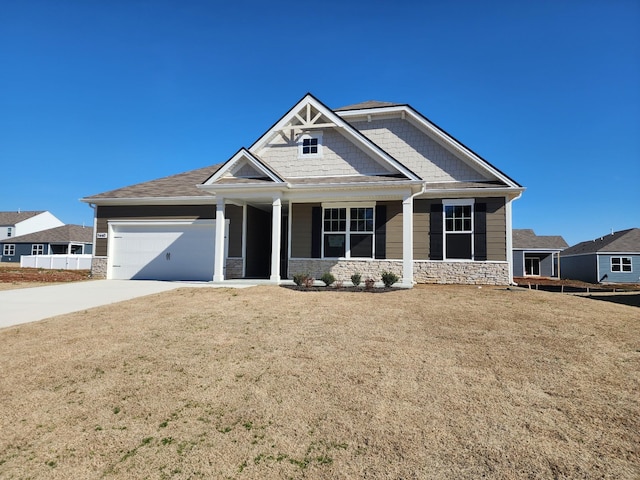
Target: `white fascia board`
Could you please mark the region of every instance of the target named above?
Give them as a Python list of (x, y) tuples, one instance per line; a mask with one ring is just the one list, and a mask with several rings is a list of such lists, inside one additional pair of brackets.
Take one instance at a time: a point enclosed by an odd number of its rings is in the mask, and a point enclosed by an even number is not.
[(217, 204), (214, 196), (199, 196), (197, 197), (144, 197), (122, 198), (102, 198), (98, 199), (92, 198), (85, 198), (79, 200), (92, 205), (102, 206), (115, 205), (182, 205), (205, 204)]
[(389, 114), (405, 112), (407, 107), (404, 105), (400, 105), (398, 106), (381, 107), (373, 108), (369, 108), (353, 110), (347, 110), (335, 112), (338, 116), (343, 117), (365, 117), (369, 115)]
[(368, 152), (377, 158), (383, 165), (387, 165), (406, 176), (412, 180), (421, 180), (418, 176), (379, 147), (374, 144), (365, 136), (359, 132), (334, 112), (322, 104), (309, 94), (308, 94), (297, 104), (280, 120), (251, 146), (249, 151), (257, 154), (271, 139), (275, 135), (297, 114), (300, 109), (309, 104), (332, 121), (344, 136), (346, 133), (354, 143), (358, 144), (363, 150)]
[(291, 190), (307, 190), (316, 189), (320, 190), (335, 189), (342, 190), (365, 189), (374, 189), (383, 188), (388, 190), (392, 190), (398, 188), (416, 187), (417, 188), (422, 186), (422, 182), (410, 181), (400, 181), (391, 183), (387, 182), (381, 181), (379, 182), (369, 182), (363, 183), (359, 182), (347, 183), (328, 183), (306, 184), (292, 184), (290, 187)]
[(560, 252), (564, 249), (554, 248), (529, 248), (517, 247), (513, 247), (513, 250), (515, 250), (527, 252), (542, 253), (547, 252)]
[(270, 169), (266, 168), (261, 161), (260, 161), (249, 151), (244, 148), (242, 148), (230, 159), (212, 176), (203, 185), (211, 185), (232, 169), (237, 163), (243, 159), (248, 160), (251, 165), (273, 181), (277, 183), (282, 183), (283, 179)]
[(506, 196), (511, 197), (512, 200), (519, 198), (524, 190), (524, 188), (514, 188), (510, 187), (496, 188), (470, 188), (448, 189), (429, 189), (427, 184), (427, 190), (417, 198), (446, 198), (454, 196), (457, 197), (474, 197), (499, 196)]
[(598, 251), (597, 254), (600, 255), (624, 256), (636, 256), (640, 255), (640, 251), (632, 252), (616, 252)]
[(517, 184), (483, 159), (447, 134), (442, 130), (413, 109), (406, 105), (393, 107), (385, 107), (337, 112), (341, 117), (356, 117), (379, 116), (382, 114), (398, 114), (402, 115), (413, 123), (417, 127), (436, 141), (447, 148), (463, 155), (472, 168), (489, 174), (497, 178), (512, 187), (520, 187)]

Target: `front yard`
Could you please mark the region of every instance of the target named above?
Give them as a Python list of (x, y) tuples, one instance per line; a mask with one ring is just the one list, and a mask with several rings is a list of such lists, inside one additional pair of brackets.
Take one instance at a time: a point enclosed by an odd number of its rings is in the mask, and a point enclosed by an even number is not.
[(640, 478), (640, 309), (597, 300), (524, 289), (447, 286), (420, 286), (373, 295), (365, 292), (299, 292), (274, 286), (243, 289), (184, 289), (34, 323), (0, 330), (0, 478), (230, 478), (245, 479), (286, 478)]

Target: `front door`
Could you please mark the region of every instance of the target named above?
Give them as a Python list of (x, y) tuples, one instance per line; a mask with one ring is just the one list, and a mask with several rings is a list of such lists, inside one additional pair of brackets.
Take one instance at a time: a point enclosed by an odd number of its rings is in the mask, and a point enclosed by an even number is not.
[(525, 275), (538, 276), (540, 275), (540, 259), (536, 257), (529, 257), (525, 259)]

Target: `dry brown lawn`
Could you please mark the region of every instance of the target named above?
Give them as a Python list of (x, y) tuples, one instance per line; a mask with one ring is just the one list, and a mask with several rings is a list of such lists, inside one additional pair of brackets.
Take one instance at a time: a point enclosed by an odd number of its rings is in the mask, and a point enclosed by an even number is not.
[(244, 289), (183, 289), (0, 331), (0, 478), (262, 479), (297, 478), (443, 479), (512, 478), (640, 478), (640, 308), (590, 299), (537, 291), (451, 286), (427, 286), (387, 293), (299, 292), (273, 286)]

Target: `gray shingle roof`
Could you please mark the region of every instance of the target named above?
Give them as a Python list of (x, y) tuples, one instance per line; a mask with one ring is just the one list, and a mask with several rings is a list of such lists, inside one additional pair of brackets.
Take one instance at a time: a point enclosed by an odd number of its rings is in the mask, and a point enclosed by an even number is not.
[(578, 255), (601, 252), (624, 253), (640, 253), (640, 228), (633, 228), (612, 233), (593, 240), (582, 242), (567, 249), (563, 252), (563, 256), (572, 255)]
[(351, 105), (341, 107), (334, 110), (335, 111), (355, 110), (373, 108), (392, 107), (406, 105), (402, 104), (372, 100), (367, 101)]
[(146, 197), (150, 198), (169, 197), (206, 197), (211, 195), (197, 188), (196, 185), (203, 183), (217, 171), (222, 165), (218, 164), (150, 181), (137, 184), (106, 192), (84, 198), (85, 201), (90, 201), (94, 199), (117, 198), (142, 198)]
[(23, 221), (38, 215), (44, 213), (44, 211), (24, 211), (20, 212), (0, 212), (0, 225), (12, 226)]
[(93, 227), (85, 227), (78, 225), (64, 225), (59, 227), (5, 239), (4, 238), (3, 243), (68, 243), (72, 242), (83, 243), (92, 243), (93, 239)]
[(513, 248), (518, 249), (539, 249), (562, 250), (568, 247), (568, 245), (562, 236), (539, 236), (531, 229), (512, 229), (513, 241)]

